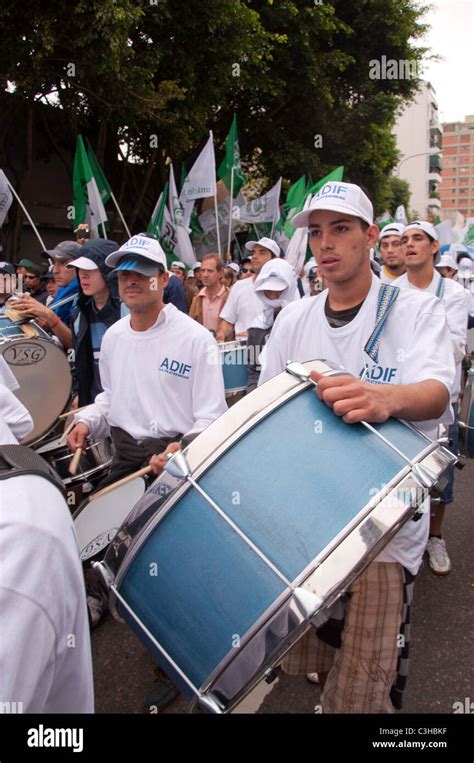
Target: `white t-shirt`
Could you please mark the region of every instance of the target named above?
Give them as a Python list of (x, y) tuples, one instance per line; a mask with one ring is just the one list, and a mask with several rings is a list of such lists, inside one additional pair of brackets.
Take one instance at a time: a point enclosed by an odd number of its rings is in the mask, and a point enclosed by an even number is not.
[[(12, 444), (17, 443), (27, 436), (33, 429), (33, 421), (27, 409), (9, 389), (0, 383), (0, 414), (14, 439), (8, 441)], [(0, 432), (0, 436), (6, 436), (4, 427), (2, 432)], [(0, 444), (9, 444), (5, 442), (0, 439)]]
[(262, 305), (255, 292), (255, 283), (252, 277), (236, 282), (231, 289), (229, 296), (220, 314), (220, 318), (234, 325), (234, 329), (236, 336), (241, 335), (245, 335), (253, 322), (262, 311)]
[[(328, 291), (324, 291), (318, 296), (292, 303), (281, 312), (276, 321), (261, 357), (262, 369), (259, 384), (263, 383), (284, 370), (289, 359), (302, 362), (325, 358), (330, 365), (342, 366), (358, 378), (366, 367), (365, 380), (371, 383), (410, 384), (430, 379), (440, 381), (451, 392), (455, 374), (450, 335), (443, 306), (437, 298), (413, 290), (404, 290), (400, 292), (387, 320), (379, 346), (379, 364), (375, 363), (362, 351), (374, 328), (378, 295), (381, 287), (380, 280), (373, 274), (371, 289), (357, 316), (345, 326), (332, 329), (323, 313)], [(377, 561), (398, 562), (415, 574), (418, 570), (427, 540), (429, 527), (429, 510), (418, 522), (408, 521), (377, 557)], [(413, 423), (431, 437), (435, 436), (438, 420)], [(450, 405), (441, 419), (447, 423), (452, 421)]]
[(382, 265), (380, 275), (379, 277), (381, 282), (387, 284), (393, 285), (395, 281), (396, 277), (391, 277), (386, 269), (385, 265)]
[(94, 706), (90, 636), (83, 575), (70, 511), (57, 488), (40, 476), (26, 475), (0, 480), (0, 702), (22, 703), (24, 713), (93, 713)]
[(441, 279), (444, 287), (441, 301), (445, 309), (449, 329), (451, 334), (452, 344), (456, 366), (456, 376), (451, 397), (453, 403), (457, 401), (460, 392), (462, 371), (462, 360), (466, 353), (467, 337), (467, 328), (470, 303), (470, 295), (460, 284), (449, 278), (443, 278), (435, 269), (431, 283), (426, 289), (420, 289), (409, 282), (407, 272), (392, 284), (403, 289), (411, 289), (436, 295)]
[(108, 432), (108, 425), (122, 428), (138, 441), (151, 437), (161, 438), (201, 431), (227, 410), (222, 370), (220, 363), (218, 345), (208, 330), (180, 311), (173, 304), (167, 304), (161, 311), (155, 324), (146, 331), (136, 331), (131, 328), (129, 315), (109, 327), (103, 337), (99, 366), (103, 391), (96, 396), (94, 404), (74, 416), (75, 420), (86, 423), (94, 437), (104, 437)]
[(13, 391), (18, 390), (20, 386), (17, 380), (4, 358), (0, 354), (0, 384), (2, 384), (10, 390)]

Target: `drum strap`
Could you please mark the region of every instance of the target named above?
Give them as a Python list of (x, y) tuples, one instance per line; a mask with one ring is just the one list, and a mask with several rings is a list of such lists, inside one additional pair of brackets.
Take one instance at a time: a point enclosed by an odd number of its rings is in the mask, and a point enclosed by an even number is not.
[(443, 299), (444, 293), (445, 282), (443, 277), (440, 277), (436, 292), (436, 296), (441, 300)]
[(378, 353), (382, 334), (389, 314), (400, 292), (400, 288), (387, 284), (382, 284), (379, 293), (378, 297), (376, 318), (375, 327), (364, 348), (364, 352), (376, 363), (378, 363)]
[(35, 475), (43, 477), (57, 487), (64, 496), (64, 485), (60, 478), (52, 468), (40, 455), (30, 448), (22, 445), (9, 444), (0, 446), (0, 480), (7, 479), (13, 477), (27, 475)]

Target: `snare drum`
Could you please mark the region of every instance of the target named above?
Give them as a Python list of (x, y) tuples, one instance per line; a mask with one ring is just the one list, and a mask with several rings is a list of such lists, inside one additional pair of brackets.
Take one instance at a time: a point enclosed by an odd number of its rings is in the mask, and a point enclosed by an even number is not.
[(229, 397), (246, 390), (248, 384), (247, 351), (247, 346), (237, 340), (232, 342), (219, 343), (220, 357), (224, 379), (225, 395)]
[[(231, 711), (313, 624), (320, 626), (327, 618), (328, 609), (426, 499), (427, 492), (454, 461), (456, 457), (412, 427), (394, 419), (374, 427), (375, 433), (360, 424), (348, 425), (316, 396), (313, 386), (284, 372), (255, 390), (206, 428), (182, 453), (174, 456), (128, 517), (103, 560), (93, 569), (110, 591), (110, 605), (131, 626), (182, 692), (209, 712)], [(323, 360), (304, 363), (306, 370), (334, 373)]]
[[(54, 427), (58, 417), (65, 409), (70, 399), (72, 384), (70, 367), (65, 354), (38, 325), (32, 321), (20, 325), (3, 314), (0, 318), (0, 353), (20, 387), (13, 392), (29, 412), (33, 420), (34, 427), (31, 433), (22, 441), (22, 445), (32, 445), (44, 438)], [(28, 328), (29, 335), (25, 334), (22, 325)]]
[(66, 488), (90, 481), (96, 482), (103, 478), (111, 463), (113, 454), (112, 442), (109, 438), (87, 445), (80, 459), (76, 474), (72, 476), (69, 472), (69, 467), (74, 455), (67, 445), (58, 445), (60, 438), (57, 438), (40, 446), (36, 450), (55, 470), (63, 481)]
[(73, 515), (74, 524), (77, 536), (80, 558), (84, 562), (103, 557), (107, 548), (131, 510), (145, 491), (147, 481), (142, 477), (138, 477), (96, 498), (92, 495), (81, 504)]

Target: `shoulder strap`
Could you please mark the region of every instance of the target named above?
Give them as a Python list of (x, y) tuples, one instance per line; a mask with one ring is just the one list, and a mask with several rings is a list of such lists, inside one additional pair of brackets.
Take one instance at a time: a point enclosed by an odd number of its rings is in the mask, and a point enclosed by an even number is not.
[(40, 455), (30, 448), (22, 445), (9, 444), (0, 446), (0, 480), (15, 476), (30, 475), (42, 476), (60, 490), (63, 496), (65, 491), (64, 485), (57, 473), (52, 468)]
[(389, 314), (400, 292), (400, 288), (387, 284), (382, 284), (379, 291), (377, 306), (376, 320), (374, 329), (364, 348), (364, 352), (376, 363), (378, 363), (378, 353), (382, 334)]
[(439, 280), (436, 292), (436, 295), (441, 301), (444, 295), (445, 281), (445, 280), (441, 275)]

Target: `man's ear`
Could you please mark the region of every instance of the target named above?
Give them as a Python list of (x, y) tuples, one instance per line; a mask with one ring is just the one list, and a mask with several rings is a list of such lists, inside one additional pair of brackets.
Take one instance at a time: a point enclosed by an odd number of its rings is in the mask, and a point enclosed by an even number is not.
[(375, 247), (377, 242), (380, 231), (376, 224), (372, 224), (366, 231), (367, 238), (367, 242), (370, 247)]

